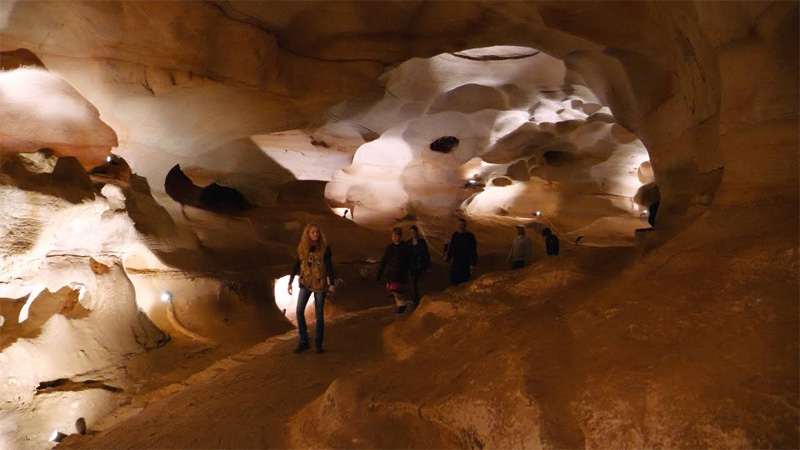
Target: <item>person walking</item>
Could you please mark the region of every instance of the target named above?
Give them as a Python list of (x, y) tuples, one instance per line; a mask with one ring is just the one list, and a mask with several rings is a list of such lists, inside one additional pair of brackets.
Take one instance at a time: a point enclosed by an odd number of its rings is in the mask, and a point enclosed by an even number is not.
[(332, 261), (332, 252), (327, 240), (319, 225), (313, 222), (306, 225), (297, 248), (297, 257), (289, 281), (288, 292), (291, 296), (293, 292), (292, 286), (295, 276), (299, 274), (299, 291), (296, 312), (299, 340), (295, 353), (300, 353), (310, 348), (309, 343), (305, 315), (305, 310), (308, 301), (313, 292), (316, 318), (315, 343), (316, 353), (323, 353), (324, 323), (324, 307), (326, 294), (335, 292), (334, 282), (335, 278)]
[(376, 276), (376, 281), (380, 281), (385, 272), (386, 278), (386, 289), (389, 294), (393, 296), (397, 305), (397, 314), (403, 314), (406, 310), (411, 301), (408, 300), (406, 295), (407, 289), (406, 285), (411, 264), (411, 255), (407, 244), (402, 241), (402, 228), (396, 227), (392, 229), (391, 242), (386, 248)]
[(545, 240), (546, 254), (551, 256), (555, 256), (559, 254), (559, 240), (557, 236), (553, 234), (550, 228), (544, 228), (542, 231), (542, 236)]
[(511, 270), (515, 270), (527, 266), (531, 264), (532, 256), (532, 242), (526, 233), (525, 227), (521, 225), (517, 225), (516, 228), (517, 235), (510, 249), (507, 259), (511, 266)]
[(410, 228), (411, 237), (407, 242), (410, 251), (411, 261), (410, 273), (413, 297), (413, 305), (418, 305), (420, 300), (419, 287), (419, 281), (421, 274), (429, 269), (431, 265), (431, 260), (426, 240), (420, 236), (418, 227), (413, 224)]
[(462, 218), (458, 218), (458, 230), (454, 232), (447, 247), (446, 254), (446, 261), (451, 263), (450, 279), (453, 285), (459, 284), (469, 280), (471, 276), (471, 269), (477, 265), (477, 242), (474, 234), (467, 230), (466, 220)]

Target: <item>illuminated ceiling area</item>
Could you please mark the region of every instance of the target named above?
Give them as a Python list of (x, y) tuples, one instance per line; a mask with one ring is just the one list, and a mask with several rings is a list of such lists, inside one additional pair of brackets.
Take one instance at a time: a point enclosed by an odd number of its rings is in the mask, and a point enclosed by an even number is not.
[[(798, 6), (796, 2), (397, 2), (123, 1), (83, 2), (6, 0), (0, 8), (0, 448), (142, 448), (330, 448), (708, 448), (798, 448), (798, 380), (798, 158)], [(327, 353), (295, 355), (298, 284), (287, 284), (302, 229), (316, 221), (331, 242), (340, 289), (325, 303)], [(420, 281), (424, 296), (418, 307), (398, 316), (376, 272), (393, 227), (420, 226), (434, 263)], [(480, 243), (472, 281), (452, 288), (442, 253), (461, 216)], [(517, 224), (532, 238), (533, 264), (520, 270), (507, 270)], [(545, 256), (544, 227), (562, 239), (559, 256)], [(312, 301), (301, 314), (314, 331)]]
[[(341, 206), (347, 206), (357, 211), (356, 221), (447, 215), (456, 210), (468, 217), (513, 219), (525, 223), (540, 220), (569, 239), (583, 234), (589, 243), (632, 242), (634, 229), (648, 226), (640, 220), (649, 205), (637, 204), (634, 198), (641, 187), (654, 181), (646, 148), (635, 136), (616, 123), (608, 107), (581, 82), (580, 74), (568, 71), (563, 62), (535, 49), (499, 46), (409, 60), (384, 74), (385, 94), (366, 110), (349, 111), (346, 103), (332, 109), (328, 116), (348, 118), (319, 128), (313, 136), (327, 142), (329, 133), (369, 130), (379, 136), (356, 149), (352, 164), (334, 173), (332, 182), (326, 186), (326, 197)], [(435, 151), (437, 139), (455, 138), (453, 148)]]

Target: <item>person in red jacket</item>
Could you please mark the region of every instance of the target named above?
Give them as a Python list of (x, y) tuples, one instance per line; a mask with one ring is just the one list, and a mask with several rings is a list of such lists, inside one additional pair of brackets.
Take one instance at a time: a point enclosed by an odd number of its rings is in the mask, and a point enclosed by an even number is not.
[(411, 255), (407, 243), (402, 241), (402, 229), (397, 227), (392, 230), (391, 237), (392, 241), (386, 248), (377, 273), (376, 280), (380, 280), (385, 273), (387, 285), (386, 286), (387, 292), (393, 296), (398, 307), (397, 314), (403, 314), (411, 302), (407, 298), (407, 288), (406, 284), (411, 266)]

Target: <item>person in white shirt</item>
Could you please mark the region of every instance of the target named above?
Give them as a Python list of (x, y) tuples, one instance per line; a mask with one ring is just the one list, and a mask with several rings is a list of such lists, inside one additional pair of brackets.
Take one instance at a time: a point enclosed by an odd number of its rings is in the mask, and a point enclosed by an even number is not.
[(525, 227), (521, 225), (516, 226), (517, 235), (510, 249), (507, 259), (511, 266), (511, 270), (515, 270), (530, 265), (532, 260), (532, 242), (526, 233)]

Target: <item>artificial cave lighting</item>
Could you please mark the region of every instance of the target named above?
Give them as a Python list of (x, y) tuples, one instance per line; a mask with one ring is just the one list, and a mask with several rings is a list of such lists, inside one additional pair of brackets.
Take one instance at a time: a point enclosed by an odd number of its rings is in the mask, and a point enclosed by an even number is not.
[(339, 207), (330, 207), (331, 211), (338, 216), (352, 220), (353, 218), (351, 208)]
[[(296, 325), (296, 317), (297, 299), (300, 289), (298, 281), (300, 277), (295, 277), (292, 286), (292, 295), (287, 292), (290, 275), (286, 275), (275, 280), (274, 287), (274, 291), (275, 305), (280, 309), (287, 319)], [(310, 319), (309, 314), (314, 312), (314, 300), (313, 293), (306, 306), (306, 313), (307, 319)]]
[(67, 435), (56, 430), (54, 430), (49, 439), (50, 442), (58, 443), (62, 441)]
[(173, 295), (170, 291), (165, 291), (160, 294), (160, 300), (165, 303), (168, 303), (172, 301)]

